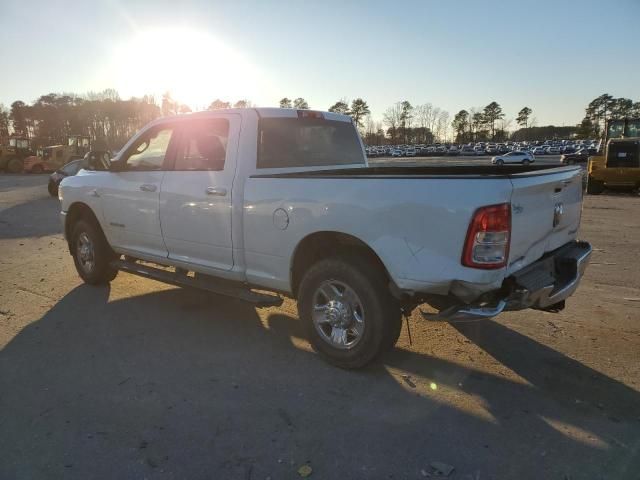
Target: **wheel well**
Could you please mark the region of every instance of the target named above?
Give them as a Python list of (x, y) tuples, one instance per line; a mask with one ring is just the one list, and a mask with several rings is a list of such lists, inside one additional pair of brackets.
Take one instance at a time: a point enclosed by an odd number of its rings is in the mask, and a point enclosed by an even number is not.
[(301, 240), (295, 250), (290, 272), (291, 280), (291, 287), (294, 297), (297, 297), (298, 289), (300, 283), (305, 273), (311, 265), (322, 259), (342, 254), (357, 254), (365, 257), (383, 273), (386, 279), (391, 278), (385, 266), (379, 257), (366, 243), (354, 236), (338, 232), (328, 231), (324, 231), (311, 234)]
[(67, 213), (65, 223), (65, 237), (69, 246), (70, 251), (71, 249), (71, 236), (74, 226), (79, 220), (83, 219), (91, 222), (98, 226), (102, 232), (100, 224), (91, 208), (87, 205), (83, 203), (77, 202), (70, 206)]

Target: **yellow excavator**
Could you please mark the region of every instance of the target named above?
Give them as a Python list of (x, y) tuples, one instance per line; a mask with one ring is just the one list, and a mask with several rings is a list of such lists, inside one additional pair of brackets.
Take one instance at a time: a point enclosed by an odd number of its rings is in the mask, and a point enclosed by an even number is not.
[(601, 194), (606, 188), (632, 190), (640, 188), (640, 118), (627, 119), (607, 121), (604, 143), (604, 148), (601, 155), (590, 157), (588, 163), (587, 194)]

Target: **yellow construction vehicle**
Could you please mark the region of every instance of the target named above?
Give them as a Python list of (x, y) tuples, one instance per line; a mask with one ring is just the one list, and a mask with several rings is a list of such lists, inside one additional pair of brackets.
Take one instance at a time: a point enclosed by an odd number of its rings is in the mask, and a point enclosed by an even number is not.
[(640, 119), (635, 119), (611, 120), (607, 122), (604, 142), (605, 146), (602, 155), (590, 157), (588, 163), (587, 194), (600, 194), (607, 188), (634, 190), (640, 187)]
[(39, 148), (36, 155), (28, 157), (24, 159), (24, 171), (30, 173), (34, 173), (53, 172), (67, 163), (73, 160), (82, 158), (90, 150), (90, 140), (88, 136), (78, 135), (69, 135), (67, 145), (55, 145)]
[(31, 146), (31, 141), (26, 137), (18, 135), (12, 135), (9, 139), (9, 144), (4, 146), (0, 145), (0, 171), (6, 171), (12, 173), (18, 173), (22, 172), (24, 159), (32, 155)]

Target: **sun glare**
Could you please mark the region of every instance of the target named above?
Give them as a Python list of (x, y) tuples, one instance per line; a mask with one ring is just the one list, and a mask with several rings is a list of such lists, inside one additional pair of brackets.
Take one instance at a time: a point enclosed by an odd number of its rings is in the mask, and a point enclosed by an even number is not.
[(138, 32), (135, 36), (116, 47), (110, 73), (115, 79), (115, 88), (125, 97), (152, 94), (158, 97), (168, 91), (176, 101), (189, 105), (193, 110), (206, 108), (215, 98), (233, 102), (242, 99), (256, 100), (260, 83), (258, 71), (240, 54), (207, 33), (186, 28), (157, 28)]

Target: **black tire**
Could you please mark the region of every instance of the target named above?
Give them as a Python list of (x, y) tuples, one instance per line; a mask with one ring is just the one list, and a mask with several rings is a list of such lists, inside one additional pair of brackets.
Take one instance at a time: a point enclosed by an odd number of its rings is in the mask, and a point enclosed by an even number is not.
[(44, 172), (44, 169), (42, 165), (38, 164), (37, 164), (31, 169), (31, 173), (36, 174), (40, 174)]
[(604, 189), (605, 189), (604, 182), (599, 181), (595, 180), (590, 176), (589, 175), (587, 182), (587, 186), (586, 190), (587, 194), (594, 195), (598, 195), (602, 193), (603, 193)]
[(530, 162), (528, 159), (524, 159), (522, 162), (522, 165), (527, 166), (531, 163)]
[(24, 164), (22, 160), (16, 157), (11, 157), (13, 158), (8, 159), (6, 168), (8, 173), (22, 173), (24, 168)]
[[(357, 254), (347, 257), (334, 257), (321, 260), (308, 269), (301, 282), (298, 293), (298, 311), (311, 345), (320, 356), (329, 363), (340, 368), (351, 369), (363, 367), (373, 360), (381, 353), (393, 347), (401, 331), (402, 319), (399, 304), (392, 296), (386, 283), (385, 275), (366, 258)], [(322, 298), (321, 287), (331, 281), (347, 286), (357, 297), (357, 304), (362, 307), (358, 315), (362, 317), (362, 332), (352, 346), (340, 348), (331, 343), (323, 329), (314, 325), (313, 314), (323, 315), (314, 310), (315, 299)], [(333, 331), (333, 327), (326, 323), (322, 323), (327, 327)], [(355, 318), (355, 314), (346, 316)]]
[[(76, 269), (78, 273), (85, 283), (93, 285), (107, 284), (116, 277), (118, 270), (111, 267), (110, 262), (116, 257), (107, 242), (101, 229), (93, 222), (82, 219), (77, 222), (72, 230), (70, 246)], [(88, 258), (81, 253), (80, 242), (85, 242), (87, 239), (91, 246), (91, 258), (92, 264), (89, 269)]]
[(49, 194), (53, 197), (58, 197), (58, 185), (54, 182), (50, 180), (48, 183), (48, 190)]
[(497, 161), (496, 159), (496, 165), (500, 166), (504, 165), (504, 161), (502, 159), (498, 159)]

